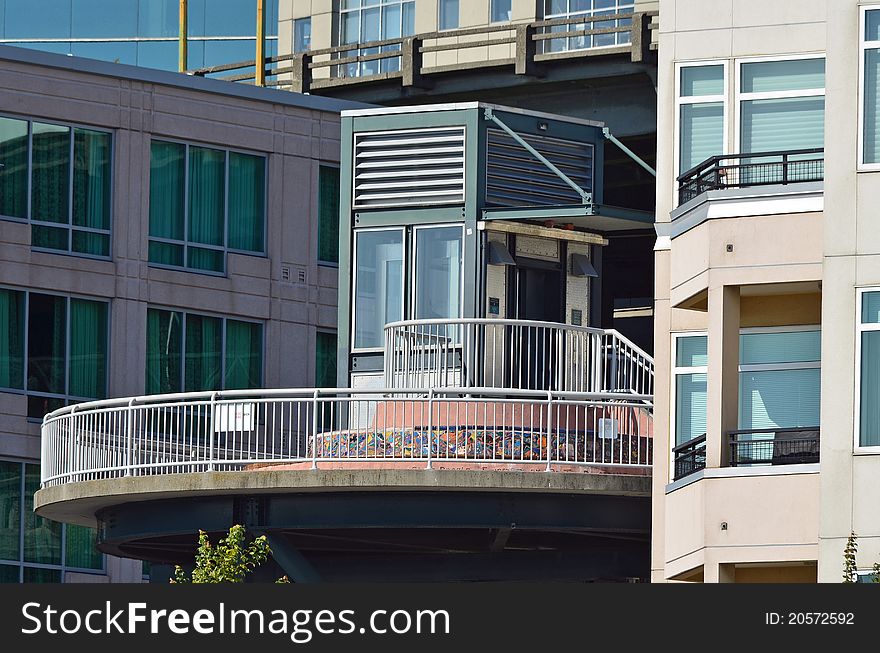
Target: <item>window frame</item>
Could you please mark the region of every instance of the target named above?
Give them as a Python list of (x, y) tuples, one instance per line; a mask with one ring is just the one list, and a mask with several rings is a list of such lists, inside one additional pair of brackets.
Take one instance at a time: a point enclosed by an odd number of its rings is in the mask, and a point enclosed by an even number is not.
[[(675, 103), (673, 133), (674, 144), (673, 161), (673, 169), (675, 173), (673, 179), (673, 207), (679, 206), (678, 180), (681, 160), (681, 107), (690, 104), (699, 104), (722, 103), (722, 150), (718, 155), (723, 156), (730, 153), (729, 130), (729, 75), (730, 59), (707, 59), (677, 62), (674, 67), (675, 75), (674, 83)], [(694, 96), (681, 97), (681, 78), (683, 69), (693, 67), (722, 66), (722, 95)]]
[[(151, 185), (151, 179), (149, 171), (145, 185), (148, 198), (147, 255), (147, 263), (149, 267), (222, 277), (228, 277), (228, 254), (232, 253), (263, 258), (268, 258), (267, 238), (268, 239), (269, 157), (268, 153), (238, 148), (185, 140), (152, 134), (149, 140), (150, 148), (148, 155), (147, 170), (150, 170), (152, 159), (151, 147), (153, 142), (171, 143), (184, 146), (184, 171), (183, 190), (184, 220), (183, 229), (184, 239), (180, 240), (151, 236), (149, 232), (149, 197)], [(190, 216), (189, 201), (189, 180), (190, 176), (189, 153), (189, 146), (222, 151), (224, 155), (223, 246), (219, 246), (199, 243), (191, 243), (196, 248), (222, 252), (224, 256), (223, 271), (194, 268), (187, 265), (190, 242), (188, 238)], [(263, 158), (264, 162), (262, 231), (263, 230), (262, 248), (260, 252), (229, 247), (229, 153), (234, 153)], [(149, 261), (149, 245), (150, 241), (183, 246), (183, 267)]]
[[(351, 275), (352, 279), (351, 285), (350, 338), (351, 353), (371, 353), (384, 352), (384, 347), (356, 347), (356, 335), (357, 319), (356, 310), (358, 273), (358, 239), (361, 233), (387, 231), (394, 231), (400, 233), (401, 237), (402, 259), (402, 273), (406, 273), (408, 267), (409, 251), (406, 225), (377, 227), (361, 228), (354, 230), (352, 237)], [(400, 315), (405, 319), (406, 313), (406, 302), (407, 294), (405, 286), (401, 295)]]
[[(339, 53), (339, 57), (360, 56), (375, 46), (364, 48), (362, 43), (371, 43), (363, 39), (363, 14), (365, 10), (379, 9), (379, 22), (380, 40), (385, 40), (382, 36), (386, 6), (398, 6), (400, 10), (400, 40), (404, 39), (414, 34), (405, 34), (405, 16), (404, 5), (412, 3), (413, 20), (415, 24), (416, 0), (379, 0), (374, 4), (364, 6), (360, 1), (356, 7), (344, 8), (340, 2), (339, 13), (339, 23), (336, 32), (336, 45), (348, 49)], [(387, 72), (396, 72), (389, 70), (383, 70), (384, 66), (392, 67), (391, 62), (396, 62), (398, 71), (403, 67), (398, 55), (371, 61), (336, 65), (340, 77), (368, 77)], [(356, 42), (346, 43), (344, 34), (345, 22), (345, 16), (358, 13), (358, 38)], [(401, 49), (393, 44), (378, 47), (379, 52), (386, 52)], [(376, 72), (370, 72), (365, 68), (374, 63), (377, 68)], [(348, 72), (353, 65), (357, 70), (353, 73)]]
[(696, 330), (694, 331), (678, 331), (671, 333), (671, 383), (670, 390), (671, 400), (669, 404), (669, 430), (670, 436), (668, 450), (669, 457), (668, 474), (668, 482), (673, 481), (675, 469), (675, 456), (673, 449), (678, 446), (676, 442), (677, 417), (676, 413), (677, 397), (677, 379), (678, 375), (695, 374), (706, 374), (708, 383), (708, 352), (707, 356), (707, 364), (703, 366), (691, 366), (681, 367), (677, 365), (677, 345), (679, 339), (693, 337), (706, 337), (708, 344), (708, 330)]
[[(19, 115), (0, 111), (0, 118), (22, 121), (27, 124), (27, 154), (26, 211), (27, 217), (23, 218), (0, 214), (0, 220), (31, 225), (29, 237), (33, 243), (33, 226), (39, 226), (66, 229), (68, 237), (67, 241), (68, 247), (64, 250), (30, 245), (31, 251), (106, 261), (113, 260), (113, 234), (115, 194), (116, 130), (73, 122)], [(109, 185), (110, 201), (108, 221), (109, 228), (105, 230), (73, 225), (74, 169), (74, 132), (76, 128), (108, 135), (110, 139), (109, 158)], [(33, 193), (33, 125), (35, 123), (67, 128), (69, 132), (69, 156), (67, 212), (67, 223), (57, 223), (33, 219), (32, 205)], [(80, 252), (74, 252), (72, 248), (74, 231), (104, 235), (108, 237), (108, 252), (107, 256)]]
[(866, 286), (855, 288), (856, 292), (855, 321), (855, 375), (853, 420), (854, 428), (854, 437), (853, 441), (854, 453), (880, 454), (880, 445), (861, 445), (861, 413), (862, 369), (861, 359), (862, 355), (862, 334), (869, 331), (880, 331), (880, 323), (862, 323), (862, 304), (864, 295), (871, 293), (880, 293), (880, 286)]
[(18, 568), (18, 584), (24, 583), (24, 573), (26, 568), (48, 570), (60, 572), (61, 583), (66, 582), (66, 572), (88, 574), (96, 576), (107, 575), (107, 554), (100, 552), (102, 564), (100, 569), (92, 568), (77, 567), (67, 564), (68, 553), (67, 548), (67, 536), (68, 524), (60, 522), (61, 528), (60, 544), (61, 554), (61, 564), (27, 562), (24, 558), (25, 544), (25, 522), (26, 471), (29, 464), (40, 468), (40, 461), (0, 458), (0, 462), (19, 465), (19, 482), (20, 500), (18, 522), (19, 551), (18, 560), (6, 559), (0, 559), (0, 565)]
[[(859, 51), (858, 74), (858, 115), (857, 138), (857, 171), (875, 171), (880, 170), (880, 159), (876, 162), (865, 162), (864, 138), (865, 134), (865, 77), (866, 72), (865, 61), (867, 50), (880, 49), (880, 40), (868, 41), (864, 38), (867, 21), (867, 12), (872, 11), (880, 11), (880, 3), (859, 6)], [(878, 106), (878, 117), (880, 117), (880, 106)]]
[[(105, 339), (105, 371), (104, 398), (107, 398), (110, 379), (110, 360), (111, 352), (110, 343), (112, 335), (112, 300), (107, 298), (99, 298), (76, 294), (70, 294), (31, 288), (20, 288), (0, 283), (0, 289), (24, 293), (24, 303), (23, 307), (24, 321), (22, 368), (23, 372), (23, 388), (0, 387), (0, 393), (3, 393), (63, 400), (68, 405), (102, 399), (76, 396), (69, 394), (70, 376), (70, 351), (71, 337), (70, 310), (71, 300), (80, 300), (103, 303), (107, 308), (107, 319)], [(28, 390), (27, 374), (29, 358), (30, 320), (30, 294), (35, 294), (65, 298), (65, 358), (64, 362), (65, 392), (62, 394)], [(27, 421), (41, 423), (43, 418), (26, 416)]]
[(743, 152), (741, 144), (742, 128), (742, 103), (746, 101), (784, 99), (793, 99), (811, 97), (826, 97), (827, 79), (826, 85), (821, 88), (782, 91), (741, 92), (742, 64), (762, 63), (816, 59), (827, 59), (825, 52), (814, 52), (782, 55), (746, 57), (739, 57), (734, 60), (733, 89), (733, 99), (734, 105), (732, 154), (749, 154)]
[[(217, 319), (221, 320), (220, 367), (221, 367), (219, 376), (224, 387), (217, 391), (225, 391), (226, 369), (227, 320), (230, 320), (249, 324), (258, 324), (261, 328), (261, 367), (258, 388), (265, 387), (267, 339), (266, 334), (266, 320), (249, 319), (222, 313), (199, 311), (157, 304), (147, 303), (147, 310), (156, 310), (182, 314), (180, 329), (180, 370), (181, 388), (175, 392), (185, 393), (186, 383), (186, 332), (187, 316), (191, 315), (201, 317)], [(144, 389), (146, 393), (146, 375), (148, 371), (145, 364)], [(145, 327), (145, 335), (149, 340), (148, 321)], [(147, 354), (145, 350), (145, 362)]]
[[(581, 16), (590, 18), (601, 17), (601, 12), (612, 11), (612, 14), (626, 14), (630, 8), (630, 22), (635, 14), (636, 0), (616, 0), (614, 8), (595, 8), (571, 11), (571, 1), (567, 0), (565, 12), (547, 13), (547, 0), (542, 0), (539, 9), (544, 20), (551, 20), (563, 18), (576, 18)], [(566, 41), (566, 47), (561, 50), (548, 50), (551, 38), (543, 42), (544, 53), (557, 52), (578, 52), (590, 50), (599, 50), (631, 45), (631, 34), (624, 32), (613, 32), (609, 34), (614, 38), (615, 43), (604, 45), (593, 45), (582, 48), (568, 48), (568, 41), (572, 38), (587, 38), (594, 39), (596, 35), (590, 35), (582, 37), (559, 37)], [(627, 18), (610, 19), (615, 22), (617, 27), (621, 27), (620, 21)], [(577, 26), (577, 22), (565, 26), (569, 31)], [(621, 43), (621, 36), (626, 35), (626, 40)], [(592, 29), (594, 24), (590, 23)]]

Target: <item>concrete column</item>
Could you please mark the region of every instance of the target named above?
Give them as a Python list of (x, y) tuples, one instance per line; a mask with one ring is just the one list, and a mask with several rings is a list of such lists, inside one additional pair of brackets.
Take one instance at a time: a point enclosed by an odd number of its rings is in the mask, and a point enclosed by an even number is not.
[(728, 460), (728, 449), (725, 432), (736, 429), (738, 425), (738, 371), (740, 315), (740, 291), (738, 286), (709, 287), (708, 312), (708, 352), (706, 465), (710, 468), (724, 467)]
[(704, 583), (735, 583), (735, 569), (734, 565), (711, 562), (707, 562), (704, 567)]

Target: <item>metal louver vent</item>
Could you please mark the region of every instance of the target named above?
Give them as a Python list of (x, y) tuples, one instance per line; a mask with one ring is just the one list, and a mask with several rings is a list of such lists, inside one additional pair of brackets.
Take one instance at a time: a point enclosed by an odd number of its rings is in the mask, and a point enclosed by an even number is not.
[[(486, 204), (498, 206), (522, 206), (578, 204), (582, 202), (581, 197), (557, 175), (507, 134), (499, 129), (489, 128), (487, 134)], [(592, 144), (534, 135), (520, 134), (522, 138), (545, 157), (585, 191), (592, 193), (594, 149)]]
[(464, 199), (464, 171), (465, 127), (402, 130), (355, 134), (355, 152), (353, 206), (361, 208), (370, 207), (462, 203)]

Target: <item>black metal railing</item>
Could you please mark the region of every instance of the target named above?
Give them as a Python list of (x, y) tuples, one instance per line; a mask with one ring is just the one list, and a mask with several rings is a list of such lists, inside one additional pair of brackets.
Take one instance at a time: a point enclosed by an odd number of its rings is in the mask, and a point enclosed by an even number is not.
[(812, 463), (819, 463), (819, 426), (813, 427), (742, 430), (727, 433), (729, 444), (729, 463), (731, 467), (755, 465), (782, 465)]
[(678, 480), (687, 476), (706, 467), (706, 433), (673, 448), (674, 470), (673, 480)]
[(707, 191), (775, 184), (785, 184), (815, 181), (822, 181), (824, 177), (824, 148), (819, 148), (713, 156), (677, 177), (680, 205)]

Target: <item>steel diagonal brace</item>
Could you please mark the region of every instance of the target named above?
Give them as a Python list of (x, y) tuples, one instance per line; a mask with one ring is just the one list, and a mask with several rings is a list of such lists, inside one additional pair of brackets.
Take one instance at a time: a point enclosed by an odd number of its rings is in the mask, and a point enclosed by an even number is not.
[(586, 191), (582, 188), (513, 130), (496, 116), (491, 108), (485, 108), (485, 118), (493, 122), (500, 128), (556, 175), (579, 194), (584, 205), (592, 205), (592, 194)]

